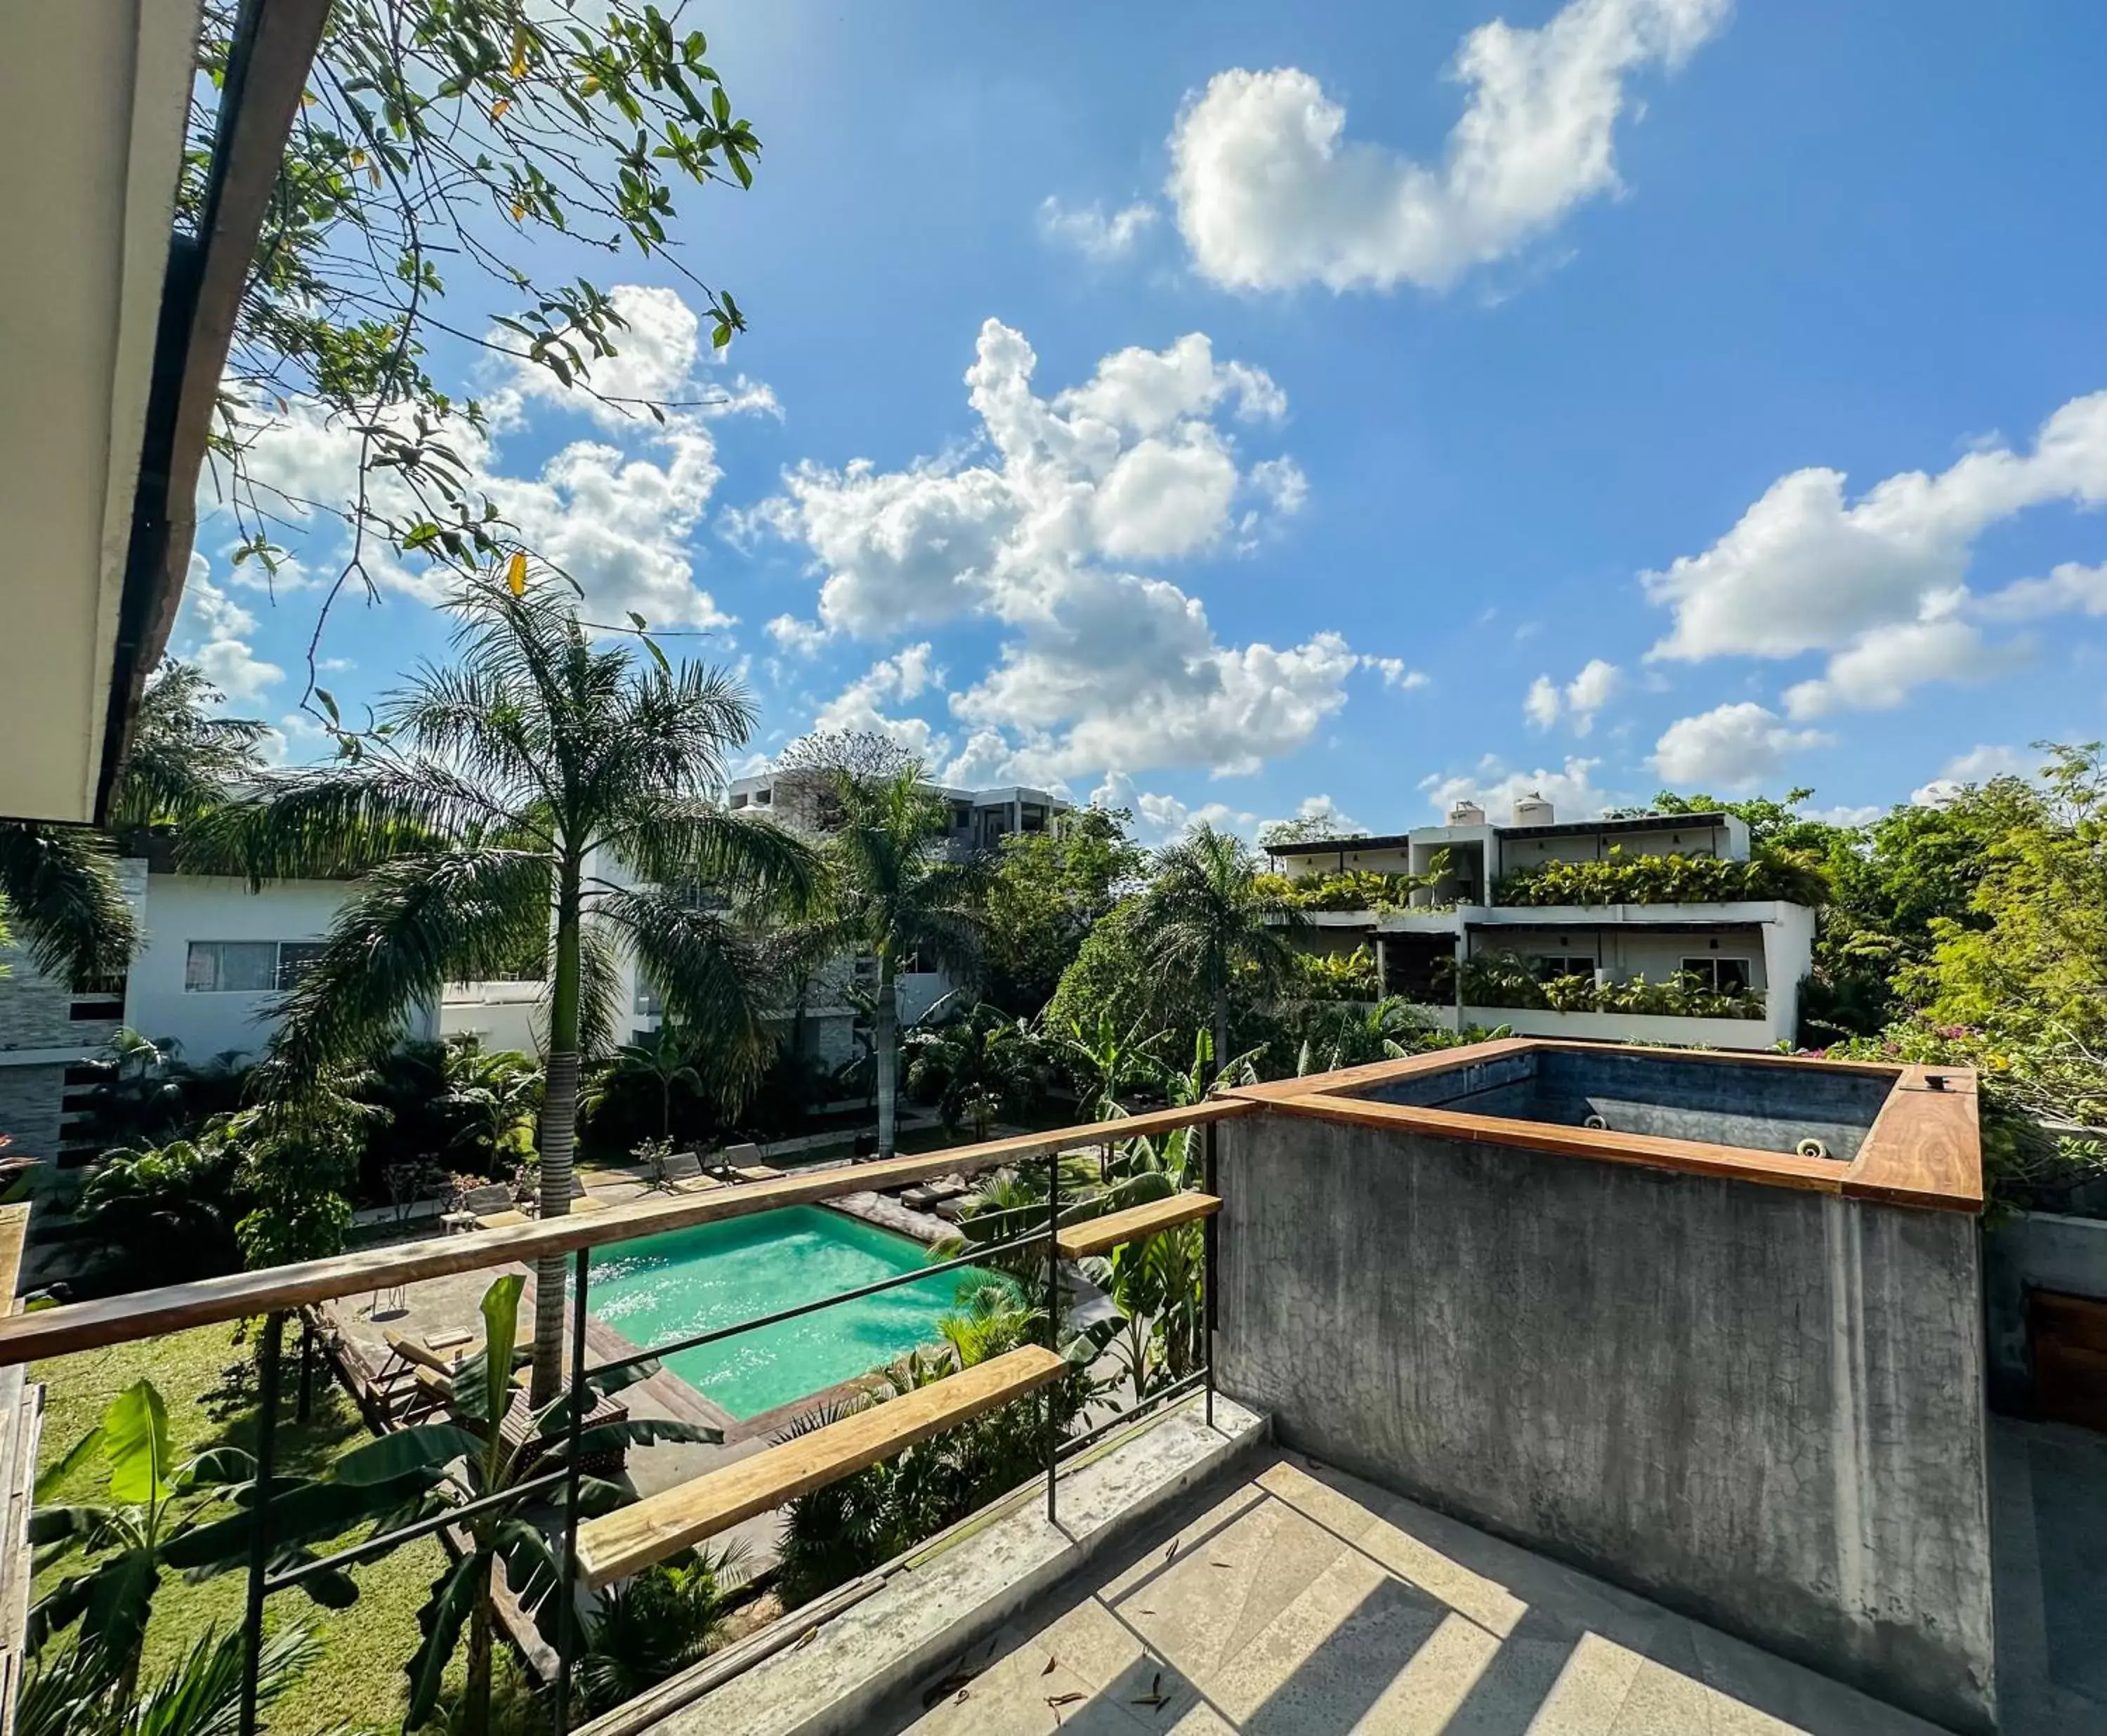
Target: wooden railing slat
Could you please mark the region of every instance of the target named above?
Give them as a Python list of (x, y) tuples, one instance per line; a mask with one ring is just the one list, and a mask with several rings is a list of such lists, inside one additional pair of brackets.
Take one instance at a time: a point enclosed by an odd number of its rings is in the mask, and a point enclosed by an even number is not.
[(1068, 1226), (1057, 1235), (1057, 1245), (1062, 1258), (1076, 1259), (1098, 1255), (1128, 1242), (1212, 1215), (1220, 1211), (1222, 1201), (1215, 1196), (1197, 1192), (1184, 1192)]
[(1061, 1150), (1166, 1133), (1251, 1112), (1257, 1104), (1215, 1098), (1195, 1105), (905, 1157), (789, 1175), (781, 1179), (649, 1200), (590, 1214), (447, 1237), (136, 1292), (0, 1319), (0, 1366), (314, 1303), (332, 1299), (514, 1262), (531, 1264), (539, 1258), (868, 1191), (899, 1187), (950, 1174), (969, 1174)]
[(1043, 1346), (1027, 1345), (590, 1520), (578, 1530), (575, 1550), (582, 1580), (590, 1588), (601, 1588), (739, 1523), (892, 1456), (914, 1444), (1051, 1382), (1067, 1366), (1059, 1354)]

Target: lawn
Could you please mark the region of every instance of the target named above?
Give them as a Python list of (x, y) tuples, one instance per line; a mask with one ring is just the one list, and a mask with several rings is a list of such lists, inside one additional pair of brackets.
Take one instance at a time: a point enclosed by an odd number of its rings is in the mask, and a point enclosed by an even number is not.
[[(305, 1622), (321, 1641), (322, 1654), (269, 1716), (270, 1727), (291, 1736), (347, 1726), (354, 1729), (394, 1729), (405, 1695), (403, 1666), (419, 1643), (417, 1613), (447, 1557), (436, 1538), (425, 1538), (353, 1571), (362, 1592), (357, 1603), (342, 1611), (323, 1610), (294, 1589), (275, 1595), (267, 1607), (267, 1622)], [(155, 1384), (167, 1406), (173, 1444), (179, 1458), (217, 1445), (254, 1447), (255, 1393), (251, 1347), (222, 1325), (38, 1363), (30, 1372), (47, 1387), (41, 1461), (48, 1466), (97, 1423), (112, 1398), (143, 1377)], [(150, 1681), (177, 1661), (207, 1626), (238, 1627), (244, 1608), (245, 1576), (238, 1571), (193, 1585), (170, 1573), (157, 1592), (146, 1644), (142, 1679)], [(296, 1338), (289, 1332), (285, 1403), (278, 1427), (276, 1461), (281, 1472), (313, 1474), (339, 1451), (367, 1437), (355, 1409), (341, 1389), (324, 1381), (317, 1365), (312, 1417), (305, 1425), (293, 1420)], [(92, 1461), (77, 1470), (59, 1492), (60, 1500), (101, 1500), (104, 1470)]]

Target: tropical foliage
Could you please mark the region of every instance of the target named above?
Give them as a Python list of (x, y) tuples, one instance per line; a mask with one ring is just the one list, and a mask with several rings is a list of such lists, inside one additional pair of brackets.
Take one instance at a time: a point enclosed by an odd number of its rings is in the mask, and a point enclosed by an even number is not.
[[(755, 935), (723, 895), (796, 906), (811, 891), (815, 866), (806, 846), (765, 822), (729, 816), (717, 803), (728, 751), (748, 738), (752, 702), (730, 675), (690, 662), (673, 665), (639, 627), (649, 661), (640, 665), (627, 644), (596, 642), (559, 593), (483, 579), (464, 587), (452, 601), (457, 663), (424, 668), (387, 700), (372, 730), (342, 738), (345, 760), (334, 767), (280, 774), (198, 823), (184, 840), (191, 864), (240, 871), (257, 884), (291, 876), (362, 874), (332, 925), (321, 953), (287, 995), (264, 1062), (263, 1099), (283, 1112), (337, 1068), (396, 1038), (411, 1009), (552, 938), (547, 1006), (548, 1048), (538, 1140), (542, 1217), (555, 1219), (569, 1208), (582, 1055), (604, 1045), (613, 1025), (616, 956), (626, 951), (682, 1025), (713, 1043), (722, 1078), (751, 1082), (765, 1061), (770, 980)], [(559, 1379), (561, 1262), (546, 1261), (538, 1274), (535, 1394), (547, 1402)]]
[(955, 858), (947, 846), (949, 805), (922, 785), (919, 765), (910, 764), (889, 776), (871, 777), (840, 768), (829, 774), (824, 879), (809, 919), (792, 931), (788, 946), (798, 969), (808, 971), (845, 956), (874, 961), (871, 1019), (878, 1121), (878, 1155), (888, 1158), (896, 1150), (899, 1069), (898, 983), (910, 964), (946, 970), (957, 981), (969, 982), (978, 975), (983, 954), (984, 927), (978, 898), (979, 866)]
[(1408, 874), (1350, 869), (1319, 875), (1292, 877), (1270, 872), (1256, 876), (1256, 890), (1287, 908), (1309, 912), (1369, 911), (1384, 914), (1411, 908), (1410, 895), (1426, 885), (1426, 877)]
[(721, 1548), (686, 1550), (605, 1589), (595, 1612), (587, 1618), (584, 1653), (577, 1665), (577, 1680), (587, 1708), (597, 1713), (622, 1704), (703, 1657), (723, 1642), (731, 1595), (744, 1583), (748, 1572), (744, 1546), (735, 1540)]
[(915, 1026), (902, 1039), (906, 1061), (905, 1083), (910, 1098), (935, 1106), (944, 1128), (953, 1134), (969, 1127), (977, 1140), (986, 1140), (994, 1120), (1024, 1115), (1036, 1106), (1046, 1091), (1048, 1070), (1044, 1045), (1032, 1021), (1012, 1018), (984, 1003), (946, 1023)]
[(1547, 862), (1505, 877), (1496, 885), (1495, 901), (1503, 905), (1563, 906), (1778, 900), (1817, 907), (1828, 902), (1830, 886), (1819, 859), (1810, 853), (1777, 848), (1756, 850), (1746, 861), (1697, 855), (1631, 855), (1614, 846), (1599, 859), (1579, 862)]
[(1492, 951), (1475, 955), (1460, 968), (1462, 994), (1466, 1005), (1493, 1007), (1531, 1007), (1574, 1012), (1617, 1012), (1698, 1018), (1759, 1019), (1764, 1016), (1764, 998), (1752, 991), (1717, 991), (1693, 974), (1679, 972), (1661, 982), (1651, 982), (1640, 972), (1620, 982), (1598, 983), (1593, 976), (1571, 975), (1541, 978), (1534, 962), (1509, 951)]
[(1139, 880), (1147, 855), (1129, 836), (1130, 815), (1125, 810), (1089, 807), (1058, 814), (1045, 831), (1010, 834), (1002, 840), (1000, 857), (986, 881), (982, 900), (986, 1000), (1013, 1016), (1037, 1015), (1046, 1005), (1094, 927)]

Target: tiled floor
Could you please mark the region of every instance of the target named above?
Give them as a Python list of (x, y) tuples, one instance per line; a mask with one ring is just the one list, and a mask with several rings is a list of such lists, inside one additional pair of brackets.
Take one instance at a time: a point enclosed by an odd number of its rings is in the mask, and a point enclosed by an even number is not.
[(1933, 1727), (1726, 1636), (1312, 1462), (1274, 1453), (1261, 1472), (1177, 1532), (1153, 1538), (1083, 1594), (1031, 1613), (928, 1690), (913, 1736), (1134, 1735), (1138, 1730), (1202, 1736), (1358, 1733), (1373, 1736), (1933, 1736)]

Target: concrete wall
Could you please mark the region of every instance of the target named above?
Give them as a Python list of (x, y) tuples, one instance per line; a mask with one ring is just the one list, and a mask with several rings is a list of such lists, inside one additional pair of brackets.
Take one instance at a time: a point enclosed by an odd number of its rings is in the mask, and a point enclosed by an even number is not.
[(1979, 1280), (1973, 1218), (1265, 1113), (1223, 1125), (1220, 1370), (1225, 1390), (1273, 1415), (1283, 1441), (1663, 1601), (1956, 1729), (1992, 1727), (1993, 1657)]
[(2019, 1213), (1984, 1231), (1984, 1255), (1987, 1328), (1992, 1401), (2001, 1409), (2023, 1413), (2031, 1408), (2033, 1377), (2028, 1333), (2028, 1293), (2037, 1288), (2088, 1299), (2107, 1300), (2107, 1220), (2042, 1213)]
[[(537, 982), (491, 982), (455, 985), (447, 990), (441, 1005), (439, 1031), (443, 1038), (473, 1035), (485, 1052), (515, 1052), (538, 1056), (542, 1053), (546, 1023), (541, 1006), (546, 985)], [(631, 1034), (627, 1024), (618, 1025), (618, 1041), (627, 1041)]]

